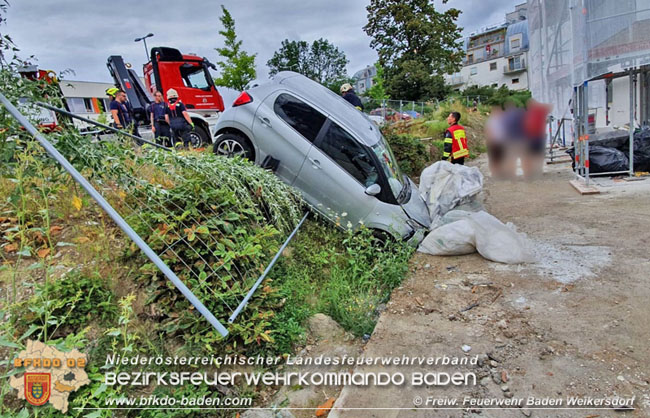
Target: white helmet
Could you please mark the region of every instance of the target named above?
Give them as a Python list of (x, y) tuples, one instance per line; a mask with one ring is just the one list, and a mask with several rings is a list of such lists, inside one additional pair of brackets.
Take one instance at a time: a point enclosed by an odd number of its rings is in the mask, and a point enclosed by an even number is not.
[(171, 88), (167, 91), (166, 95), (168, 100), (172, 98), (177, 98), (179, 97), (177, 92), (175, 89)]
[(340, 88), (340, 92), (343, 93), (347, 92), (348, 91), (353, 89), (353, 88), (350, 83), (344, 83)]

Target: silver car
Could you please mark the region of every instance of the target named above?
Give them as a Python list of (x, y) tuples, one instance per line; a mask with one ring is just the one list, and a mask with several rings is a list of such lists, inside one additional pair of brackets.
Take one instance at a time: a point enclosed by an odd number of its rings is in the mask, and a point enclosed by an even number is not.
[(341, 97), (319, 84), (300, 74), (293, 72), (279, 72), (269, 81), (252, 83), (220, 117), (215, 128), (214, 153), (226, 156), (242, 155), (261, 166), (272, 170), (285, 182), (301, 191), (304, 198), (313, 208), (339, 226), (357, 229), (362, 223), (382, 235), (388, 234), (417, 243), (422, 240), (425, 230), (430, 224), (428, 209), (415, 184), (400, 171), (391, 149), (375, 124)]

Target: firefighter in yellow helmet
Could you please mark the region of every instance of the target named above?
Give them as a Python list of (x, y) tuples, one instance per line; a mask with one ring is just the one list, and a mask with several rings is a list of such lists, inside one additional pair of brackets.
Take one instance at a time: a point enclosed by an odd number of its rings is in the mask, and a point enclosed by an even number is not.
[(340, 87), (340, 91), (344, 99), (350, 103), (359, 110), (362, 111), (363, 109), (363, 105), (361, 101), (357, 95), (356, 95), (352, 86), (350, 83), (345, 83)]

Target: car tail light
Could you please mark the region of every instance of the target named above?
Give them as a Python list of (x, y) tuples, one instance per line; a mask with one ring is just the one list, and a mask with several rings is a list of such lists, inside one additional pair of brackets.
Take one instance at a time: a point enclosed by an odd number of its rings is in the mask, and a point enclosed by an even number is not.
[(253, 102), (253, 99), (246, 91), (242, 92), (238, 98), (234, 101), (232, 106), (235, 107), (239, 106)]

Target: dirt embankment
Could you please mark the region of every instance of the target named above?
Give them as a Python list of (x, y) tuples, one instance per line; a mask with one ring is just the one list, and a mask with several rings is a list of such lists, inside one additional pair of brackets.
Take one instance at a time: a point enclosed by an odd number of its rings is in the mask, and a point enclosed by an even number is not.
[[(475, 372), (478, 378), (477, 385), (447, 386), (345, 388), (335, 406), (344, 408), (369, 407), (395, 409), (332, 411), (331, 417), (457, 417), (466, 416), (489, 417), (643, 417), (650, 416), (650, 313), (650, 294), (648, 248), (650, 237), (650, 180), (603, 188), (602, 195), (581, 196), (567, 184), (572, 175), (566, 166), (554, 166), (534, 183), (485, 181), (485, 208), (504, 222), (512, 222), (533, 240), (537, 249), (538, 263), (525, 266), (509, 266), (490, 262), (478, 256), (438, 257), (418, 253), (411, 261), (411, 275), (393, 295), (364, 351), (366, 356), (479, 356), (479, 366), (428, 367), (426, 371)], [(635, 396), (635, 411), (593, 410), (540, 410), (533, 407), (506, 410), (481, 408), (417, 410), (413, 400), (416, 396), (495, 398), (546, 398)], [(422, 369), (401, 367), (403, 374)], [(484, 170), (485, 160), (477, 162)]]

